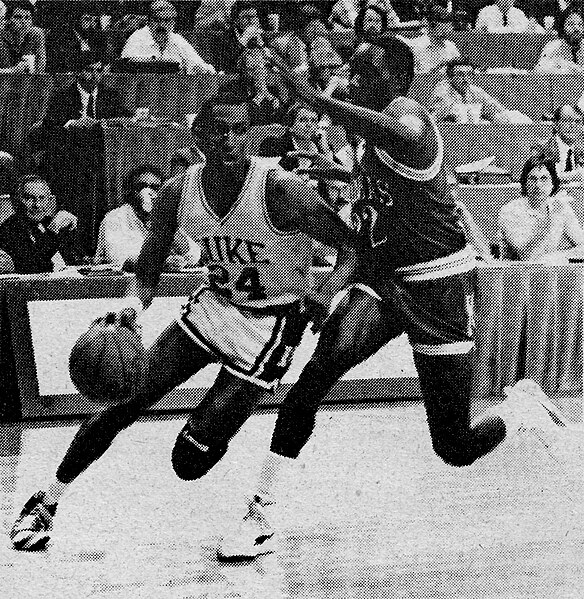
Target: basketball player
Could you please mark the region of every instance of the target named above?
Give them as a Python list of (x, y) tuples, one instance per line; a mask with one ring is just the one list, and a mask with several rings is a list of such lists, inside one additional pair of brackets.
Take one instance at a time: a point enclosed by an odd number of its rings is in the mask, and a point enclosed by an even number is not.
[[(210, 363), (219, 362), (223, 365), (212, 388), (179, 434), (172, 453), (172, 465), (177, 475), (186, 481), (200, 478), (222, 458), (233, 435), (238, 431), (265, 390), (274, 388), (287, 368), (310, 316), (319, 317), (320, 307), (345, 286), (354, 266), (356, 236), (318, 196), (296, 176), (245, 155), (246, 138), (250, 123), (245, 96), (223, 88), (219, 96), (204, 105), (198, 115), (197, 142), (206, 157), (206, 163), (195, 165), (165, 185), (153, 210), (151, 227), (136, 265), (136, 294), (144, 308), (149, 307), (178, 227), (200, 245), (209, 280), (193, 293), (179, 317), (161, 334), (147, 352), (147, 376), (129, 402), (108, 407), (85, 421), (76, 435), (49, 486), (29, 498), (10, 535), (15, 549), (36, 550), (46, 547), (58, 502), (69, 485), (93, 462), (105, 452), (119, 432), (137, 420), (144, 410)], [(338, 248), (338, 267), (309, 300), (306, 296), (310, 283), (312, 240)], [(105, 316), (102, 322), (135, 328), (135, 311), (128, 309)]]
[[(510, 393), (510, 399), (478, 423), (471, 425), (470, 397), (473, 362), (473, 252), (466, 245), (464, 232), (458, 222), (456, 203), (451, 195), (443, 162), (443, 140), (427, 112), (418, 102), (405, 97), (412, 81), (414, 64), (410, 48), (391, 36), (383, 41), (384, 47), (375, 44), (361, 47), (351, 60), (351, 103), (331, 99), (310, 85), (307, 72), (301, 66), (293, 70), (278, 57), (274, 57), (275, 66), (299, 96), (366, 141), (361, 164), (361, 198), (354, 211), (355, 222), (368, 248), (360, 256), (356, 274), (357, 280), (325, 323), (315, 352), (280, 407), (270, 451), (264, 463), (245, 518), (220, 545), (220, 556), (236, 558), (252, 557), (266, 550), (274, 537), (273, 514), (283, 477), (312, 434), (317, 409), (334, 384), (349, 370), (405, 331), (412, 346), (433, 446), (438, 456), (451, 466), (467, 466), (496, 447), (509, 434), (524, 428), (552, 431), (556, 424), (549, 413), (555, 409), (535, 384), (525, 381)], [(313, 172), (327, 172), (325, 160), (318, 158)]]

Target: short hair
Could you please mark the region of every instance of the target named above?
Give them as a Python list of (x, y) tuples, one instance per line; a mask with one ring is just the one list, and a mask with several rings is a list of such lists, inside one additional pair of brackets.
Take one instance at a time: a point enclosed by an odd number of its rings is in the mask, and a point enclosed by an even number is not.
[(556, 123), (561, 119), (562, 113), (564, 109), (568, 107), (574, 111), (575, 113), (584, 118), (584, 114), (582, 110), (577, 105), (569, 104), (563, 104), (556, 108), (553, 114), (553, 118)]
[(308, 104), (303, 102), (296, 102), (289, 108), (284, 116), (284, 124), (288, 127), (292, 127), (297, 118), (300, 111), (305, 110), (314, 113), (319, 117), (319, 112), (315, 108)]
[(520, 178), (521, 192), (523, 196), (527, 196), (527, 180), (530, 172), (537, 168), (546, 168), (550, 174), (552, 181), (552, 190), (551, 195), (554, 195), (560, 187), (560, 182), (555, 165), (545, 154), (541, 153), (527, 159), (523, 166)]
[(13, 15), (16, 10), (23, 10), (28, 12), (32, 15), (34, 15), (35, 9), (34, 5), (28, 0), (11, 0), (7, 5), (6, 19), (10, 19)]
[(153, 18), (154, 13), (164, 9), (170, 9), (176, 14), (177, 12), (175, 6), (170, 2), (166, 0), (155, 0), (149, 5), (147, 14), (149, 19)]
[(126, 177), (124, 187), (124, 193), (127, 203), (133, 204), (133, 195), (136, 182), (140, 176), (146, 173), (152, 174), (160, 179), (161, 183), (164, 182), (164, 177), (161, 169), (154, 165), (148, 163), (144, 163), (133, 168), (129, 171)]
[(571, 15), (576, 14), (583, 18), (582, 9), (579, 2), (572, 2), (557, 16), (554, 23), (554, 27), (560, 37), (564, 38), (564, 29), (565, 23)]
[(259, 13), (258, 0), (235, 0), (231, 8), (230, 13), (230, 21), (233, 23), (238, 17), (241, 12), (245, 10), (254, 9)]
[(381, 19), (381, 31), (384, 32), (387, 30), (388, 24), (388, 19), (386, 11), (382, 9), (379, 5), (372, 4), (370, 5), (364, 5), (359, 11), (355, 19), (354, 26), (354, 30), (357, 35), (361, 34), (363, 31), (363, 27), (366, 13), (368, 10), (372, 10), (378, 13)]
[(246, 104), (249, 114), (249, 97), (245, 90), (245, 86), (241, 79), (237, 79), (220, 86), (216, 94), (202, 103), (201, 107), (192, 123), (191, 130), (194, 134), (202, 128), (209, 124), (213, 116), (213, 107), (220, 105), (227, 105), (236, 106)]
[(13, 208), (17, 211), (22, 210), (23, 206), (22, 198), (23, 198), (24, 187), (31, 183), (37, 182), (44, 183), (51, 193), (52, 194), (48, 181), (38, 173), (30, 173), (20, 177), (18, 180), (15, 193), (12, 199)]

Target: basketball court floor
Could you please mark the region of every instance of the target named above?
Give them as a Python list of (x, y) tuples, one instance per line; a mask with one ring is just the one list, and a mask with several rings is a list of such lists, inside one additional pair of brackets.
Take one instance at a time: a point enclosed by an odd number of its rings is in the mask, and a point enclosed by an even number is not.
[(244, 510), (241, 497), (254, 482), (275, 421), (274, 412), (255, 414), (235, 440), (223, 461), (203, 480), (187, 483), (175, 478), (168, 456), (185, 416), (148, 417), (121, 434), (110, 451), (75, 482), (59, 507), (51, 546), (41, 554), (12, 551), (7, 532), (26, 499), (52, 476), (78, 425), (71, 422), (1, 428), (0, 513), (3, 534), (0, 541), (0, 598), (5, 599), (277, 599), (284, 598), (317, 599), (437, 598), (580, 599), (584, 596), (584, 525), (579, 492), (568, 488), (561, 471), (541, 445), (526, 435), (517, 436), (468, 469), (446, 467), (432, 452), (421, 401), (398, 403), (327, 407), (320, 412), (315, 434), (300, 457), (297, 469), (286, 481), (287, 490), (281, 503), (279, 552), (244, 563), (226, 564), (216, 561), (215, 550), (219, 537)]

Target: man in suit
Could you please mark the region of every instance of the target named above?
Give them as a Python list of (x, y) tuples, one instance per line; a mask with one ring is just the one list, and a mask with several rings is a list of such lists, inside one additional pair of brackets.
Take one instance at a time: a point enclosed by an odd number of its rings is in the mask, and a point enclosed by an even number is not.
[(577, 106), (566, 104), (556, 109), (554, 116), (554, 129), (551, 137), (539, 144), (541, 151), (545, 158), (555, 164), (557, 173), (561, 182), (584, 181), (584, 151), (583, 128), (584, 116), (582, 112)]
[[(9, 4), (6, 14), (7, 23), (0, 31), (0, 73), (44, 73), (46, 62), (45, 38), (43, 30), (38, 27), (33, 26), (33, 18), (34, 8), (32, 3), (27, 0), (16, 0)], [(26, 57), (33, 57), (32, 60)]]
[(62, 269), (69, 264), (76, 264), (82, 261), (76, 238), (77, 217), (65, 210), (57, 210), (56, 200), (46, 181), (37, 175), (27, 175), (20, 181), (14, 201), (15, 213), (0, 226), (0, 249), (10, 256), (14, 264), (15, 272), (25, 274), (49, 272)]
[(46, 115), (40, 128), (44, 154), (39, 167), (65, 208), (79, 217), (79, 235), (84, 244), (84, 250), (87, 255), (93, 254), (98, 225), (106, 210), (98, 208), (92, 200), (97, 188), (96, 180), (100, 174), (98, 166), (103, 154), (103, 131), (99, 121), (130, 115), (123, 102), (119, 92), (102, 83), (104, 65), (90, 53), (83, 61), (82, 66), (73, 83), (54, 92), (49, 104)]

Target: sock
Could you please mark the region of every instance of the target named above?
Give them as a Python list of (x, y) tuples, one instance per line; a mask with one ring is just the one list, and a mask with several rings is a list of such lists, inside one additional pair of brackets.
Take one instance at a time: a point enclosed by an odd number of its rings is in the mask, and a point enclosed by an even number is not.
[(45, 493), (45, 502), (50, 505), (57, 504), (67, 489), (69, 485), (68, 483), (64, 483), (55, 478), (51, 483)]
[(271, 503), (277, 501), (279, 494), (281, 483), (285, 478), (286, 473), (294, 466), (297, 460), (270, 451), (267, 455), (262, 465), (256, 489), (255, 495), (259, 496), (261, 499)]

